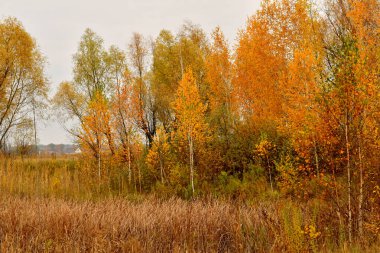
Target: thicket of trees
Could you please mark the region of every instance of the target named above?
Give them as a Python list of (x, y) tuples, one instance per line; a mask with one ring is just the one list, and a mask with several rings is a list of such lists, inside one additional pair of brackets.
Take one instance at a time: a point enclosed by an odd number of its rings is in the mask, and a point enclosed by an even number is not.
[(129, 183), (137, 189), (160, 189), (179, 194), (191, 195), (209, 191), (211, 186), (223, 178), (233, 178), (241, 182), (253, 171), (266, 177), (272, 191), (277, 190), (286, 195), (305, 200), (316, 197), (329, 202), (342, 225), (346, 222), (349, 242), (366, 232), (379, 233), (379, 193), (380, 139), (379, 135), (380, 41), (380, 4), (378, 0), (330, 0), (325, 2), (322, 12), (309, 0), (264, 0), (259, 11), (248, 20), (245, 29), (239, 32), (237, 44), (232, 52), (219, 27), (213, 31), (210, 42), (202, 29), (187, 22), (176, 35), (164, 29), (152, 43), (139, 34), (134, 34), (127, 53), (113, 46), (107, 51), (100, 37), (90, 30), (86, 30), (74, 59), (74, 80), (62, 83), (55, 99), (55, 104), (71, 117), (76, 117), (80, 123), (77, 129), (69, 130), (77, 137), (85, 154), (92, 156), (97, 161), (99, 177), (114, 163), (123, 164), (128, 171)]
[[(232, 51), (220, 28), (216, 28), (209, 39), (201, 28), (186, 22), (177, 34), (163, 29), (154, 41), (149, 41), (140, 34), (134, 33), (126, 52), (114, 46), (105, 49), (102, 38), (89, 29), (85, 30), (74, 58), (74, 80), (61, 83), (53, 101), (62, 119), (73, 119), (79, 124), (67, 130), (77, 138), (84, 156), (94, 161), (94, 171), (101, 181), (115, 169), (126, 171), (127, 181), (131, 189), (140, 192), (154, 191), (158, 193), (191, 196), (232, 190), (236, 195), (253, 194), (251, 186), (266, 181), (264, 190), (304, 201), (316, 198), (331, 209), (329, 215), (334, 215), (346, 229), (349, 242), (364, 235), (378, 236), (380, 225), (380, 129), (380, 2), (376, 0), (326, 0), (321, 11), (310, 0), (264, 0), (259, 11), (248, 20), (245, 28), (239, 32), (236, 45)], [(33, 41), (16, 20), (8, 19), (0, 23), (0, 146), (12, 128), (23, 126), (41, 106), (46, 93), (46, 81), (43, 75), (43, 60)]]

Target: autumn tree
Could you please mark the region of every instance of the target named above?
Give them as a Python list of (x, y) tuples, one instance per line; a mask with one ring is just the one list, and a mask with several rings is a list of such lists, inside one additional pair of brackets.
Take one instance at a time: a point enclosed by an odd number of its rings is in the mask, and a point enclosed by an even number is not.
[(152, 93), (151, 86), (149, 81), (147, 68), (148, 64), (148, 53), (147, 43), (141, 34), (134, 33), (130, 44), (129, 45), (129, 53), (133, 75), (133, 89), (134, 97), (132, 102), (134, 107), (134, 120), (137, 127), (141, 129), (145, 136), (149, 147), (152, 145), (153, 140), (156, 130), (157, 121), (155, 100)]
[(245, 119), (248, 125), (253, 123), (258, 124), (268, 122), (273, 122), (280, 117), (282, 110), (281, 106), (282, 102), (281, 90), (279, 88), (280, 77), (286, 69), (286, 36), (288, 19), (286, 20), (289, 7), (285, 5), (281, 5), (278, 1), (263, 1), (261, 9), (252, 17), (248, 20), (246, 29), (239, 34), (239, 43), (236, 50), (235, 65), (236, 72), (233, 80), (234, 88), (234, 96), (237, 104), (236, 107), (241, 119)]
[(208, 52), (208, 45), (205, 33), (199, 27), (187, 22), (183, 26), (176, 37), (173, 33), (167, 30), (162, 30), (156, 39), (153, 48), (152, 77), (152, 87), (157, 107), (157, 116), (168, 133), (171, 129), (174, 118), (174, 114), (170, 105), (175, 99), (175, 95), (180, 81), (186, 69), (189, 67), (193, 70), (194, 76), (196, 77), (202, 100), (205, 101), (207, 92), (205, 62), (206, 56)]
[[(352, 35), (356, 41), (358, 50), (358, 60), (355, 65), (355, 74), (358, 81), (357, 96), (361, 101), (359, 108), (356, 109), (360, 111), (358, 123), (357, 142), (357, 163), (359, 171), (358, 215), (358, 234), (361, 238), (364, 234), (364, 226), (365, 218), (364, 214), (365, 206), (370, 206), (379, 210), (379, 205), (370, 204), (369, 199), (378, 185), (372, 180), (379, 177), (379, 171), (375, 168), (378, 162), (379, 144), (380, 137), (378, 133), (379, 117), (379, 112), (380, 108), (378, 103), (380, 78), (379, 74), (380, 66), (380, 19), (379, 15), (380, 11), (380, 2), (375, 0), (364, 0), (362, 1), (348, 1), (352, 6), (347, 15), (350, 21), (353, 25)], [(372, 221), (374, 224), (380, 224), (380, 219)]]
[[(253, 16), (248, 19), (245, 29), (238, 34), (238, 43), (234, 57), (232, 84), (232, 106), (236, 119), (235, 125), (238, 144), (237, 160), (238, 168), (236, 168), (241, 174), (248, 169), (247, 164), (260, 163), (254, 154), (255, 146), (259, 144), (261, 135), (266, 135), (269, 142), (274, 144), (281, 139), (281, 134), (278, 130), (281, 124), (280, 120), (284, 114), (283, 106), (285, 101), (284, 92), (281, 86), (284, 77), (288, 72), (288, 63), (293, 55), (292, 49), (294, 48), (292, 40), (293, 33), (299, 32), (295, 30), (297, 19), (293, 13), (295, 10), (294, 1), (281, 0), (271, 1), (262, 1), (261, 7)], [(239, 164), (240, 159), (246, 161)]]
[(213, 42), (206, 60), (207, 74), (206, 78), (209, 85), (210, 85), (209, 96), (211, 111), (219, 116), (223, 116), (219, 114), (224, 114), (226, 118), (220, 119), (223, 122), (216, 122), (223, 127), (225, 132), (231, 124), (231, 111), (232, 75), (232, 68), (230, 60), (230, 54), (227, 43), (222, 32), (218, 26), (212, 33)]
[(90, 29), (86, 29), (79, 44), (78, 51), (73, 55), (74, 65), (74, 82), (80, 92), (85, 96), (87, 101), (89, 101), (99, 92), (106, 94), (112, 89), (112, 82), (110, 84), (108, 68), (109, 68), (108, 55), (107, 51), (103, 48), (103, 39), (91, 30)]
[(13, 134), (14, 144), (18, 155), (21, 155), (21, 159), (22, 158), (26, 155), (30, 155), (36, 149), (33, 149), (33, 139), (34, 135), (33, 122), (31, 119), (28, 119), (18, 125), (17, 126)]
[(171, 110), (170, 104), (173, 100), (173, 94), (175, 94), (178, 83), (181, 78), (181, 72), (179, 68), (179, 61), (177, 55), (176, 42), (175, 38), (171, 32), (167, 30), (162, 30), (156, 39), (154, 44), (152, 70), (152, 88), (156, 98), (156, 102), (158, 110), (157, 113), (167, 132), (170, 127), (173, 117)]
[(134, 97), (132, 79), (129, 71), (125, 71), (124, 74), (115, 80), (116, 86), (112, 104), (111, 105), (113, 117), (113, 125), (116, 136), (117, 135), (116, 139), (118, 140), (118, 156), (121, 158), (122, 162), (127, 163), (128, 167), (128, 180), (130, 185), (132, 182), (132, 148), (133, 142), (136, 138), (136, 132), (134, 126), (134, 118), (133, 95)]
[[(54, 102), (64, 119), (71, 119), (80, 125), (67, 130), (81, 142), (89, 146), (93, 156), (98, 159), (99, 147), (100, 142), (95, 138), (83, 139), (92, 136), (105, 136), (108, 149), (111, 155), (115, 155), (115, 141), (112, 132), (111, 120), (104, 121), (102, 127), (88, 127), (83, 135), (82, 131), (87, 124), (86, 119), (90, 115), (94, 115), (94, 111), (98, 108), (94, 104), (98, 103), (102, 105), (100, 114), (107, 115), (111, 113), (104, 110), (110, 110), (110, 105), (107, 101), (113, 97), (114, 91), (121, 81), (122, 76), (127, 69), (125, 61), (125, 54), (113, 45), (108, 52), (103, 46), (103, 40), (88, 28), (82, 37), (77, 53), (73, 56), (74, 62), (74, 77), (72, 82), (64, 82), (60, 84), (57, 94), (55, 95)], [(96, 131), (91, 134), (87, 131)], [(100, 130), (104, 132), (95, 132)], [(103, 107), (107, 104), (107, 108)]]
[(261, 167), (262, 165), (265, 169), (266, 168), (271, 188), (272, 192), (274, 188), (273, 183), (274, 185), (274, 183), (273, 164), (273, 157), (270, 156), (275, 152), (276, 148), (276, 145), (267, 140), (267, 138), (264, 134), (260, 139), (259, 143), (255, 146), (255, 155), (259, 157), (261, 160)]
[(44, 74), (44, 60), (34, 40), (25, 30), (21, 23), (13, 18), (8, 18), (0, 22), (0, 149), (2, 149), (10, 132), (25, 121), (33, 118), (33, 111), (43, 109), (46, 104), (48, 91), (47, 80)]
[(324, 156), (320, 154), (323, 150), (320, 146), (322, 145), (321, 141), (326, 139), (324, 132), (320, 111), (320, 105), (319, 103), (325, 65), (324, 39), (323, 30), (325, 26), (323, 21), (315, 7), (310, 1), (288, 1), (294, 6), (293, 11), (289, 12), (289, 19), (288, 39), (289, 43), (286, 70), (280, 78), (280, 88), (283, 93), (282, 108), (283, 112), (278, 129), (288, 137), (289, 137), (296, 152), (299, 157), (304, 163), (299, 165), (301, 174), (313, 178), (314, 174), (319, 177), (323, 161)]
[(157, 134), (154, 138), (153, 144), (147, 155), (146, 159), (146, 163), (153, 169), (153, 174), (158, 174), (155, 172), (158, 172), (160, 180), (162, 184), (166, 183), (168, 179), (168, 175), (170, 172), (172, 165), (173, 167), (174, 160), (171, 149), (172, 149), (171, 143), (169, 141), (169, 137), (162, 126), (157, 130)]
[[(112, 136), (110, 125), (111, 117), (107, 100), (105, 98), (101, 92), (96, 92), (88, 105), (88, 109), (86, 113), (83, 118), (83, 122), (81, 126), (81, 131), (78, 136), (80, 141), (79, 142), (81, 145), (83, 151), (91, 151), (87, 153), (93, 153), (98, 163), (98, 173), (99, 181), (101, 177), (102, 157), (105, 153), (105, 147), (107, 144), (112, 147), (113, 143), (109, 143), (110, 139), (109, 136)], [(111, 148), (110, 151), (114, 152)]]
[(196, 163), (195, 159), (197, 155), (199, 156), (204, 149), (208, 138), (208, 126), (205, 121), (205, 115), (206, 107), (202, 102), (193, 72), (189, 69), (185, 73), (179, 84), (175, 99), (172, 105), (175, 112), (175, 136), (178, 142), (178, 145), (184, 147), (188, 154), (190, 174), (190, 182), (193, 195), (195, 191), (194, 182), (194, 176)]
[(372, 184), (365, 185), (365, 180), (377, 175), (372, 168), (379, 161), (371, 155), (378, 152), (376, 146), (379, 138), (377, 134), (378, 110), (377, 102), (379, 78), (377, 72), (379, 68), (379, 59), (378, 52), (379, 42), (378, 35), (379, 21), (378, 17), (379, 1), (329, 1), (327, 18), (329, 23), (330, 33), (327, 50), (328, 68), (328, 77), (324, 91), (324, 104), (326, 115), (325, 119), (328, 124), (330, 132), (337, 141), (335, 145), (341, 159), (335, 162), (338, 168), (345, 170), (347, 182), (346, 187), (347, 193), (347, 227), (349, 242), (353, 241), (356, 234), (363, 235), (363, 204), (368, 203), (364, 199), (364, 188), (374, 189)]
[(207, 71), (206, 80), (209, 86), (207, 98), (209, 102), (209, 115), (210, 127), (215, 130), (214, 133), (214, 143), (215, 151), (222, 154), (223, 166), (229, 169), (232, 165), (230, 154), (232, 147), (232, 135), (234, 131), (234, 117), (232, 105), (232, 90), (233, 92), (232, 82), (233, 72), (230, 53), (227, 42), (220, 28), (218, 27), (212, 32), (212, 42), (206, 60), (206, 69)]

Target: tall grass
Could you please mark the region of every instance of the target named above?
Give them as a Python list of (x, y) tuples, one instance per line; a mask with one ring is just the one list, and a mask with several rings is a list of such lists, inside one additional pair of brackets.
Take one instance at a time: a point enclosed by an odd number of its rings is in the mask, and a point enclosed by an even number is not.
[(379, 236), (348, 247), (345, 232), (333, 212), (333, 208), (316, 199), (301, 203), (273, 194), (249, 198), (244, 201), (225, 198), (201, 198), (186, 201), (178, 198), (165, 198), (155, 195), (136, 195), (133, 189), (127, 187), (127, 173), (121, 168), (110, 168), (107, 174), (101, 180), (91, 172), (91, 164), (71, 158), (45, 159), (0, 159), (0, 252), (7, 252), (380, 252)]
[[(313, 239), (301, 232), (302, 217), (281, 216), (282, 203), (247, 205), (235, 205), (231, 202), (198, 200), (194, 201), (186, 201), (178, 199), (160, 200), (150, 198), (138, 201), (130, 201), (122, 199), (111, 199), (94, 202), (88, 201), (75, 202), (56, 199), (5, 197), (0, 197), (0, 246), (1, 252), (313, 252)], [(318, 244), (318, 252), (326, 252), (339, 250), (328, 245), (325, 237), (314, 238)], [(380, 249), (374, 247), (367, 252), (375, 252)], [(341, 248), (339, 252), (349, 252), (348, 248)]]
[(103, 168), (104, 170), (103, 175), (100, 181), (91, 163), (81, 159), (76, 159), (72, 157), (64, 158), (55, 159), (49, 158), (31, 158), (23, 159), (19, 158), (13, 159), (0, 159), (0, 192), (12, 194), (20, 196), (51, 197), (69, 199), (95, 199), (113, 196), (124, 196), (133, 192), (132, 188), (128, 187), (127, 172), (121, 168), (117, 168), (109, 166)]

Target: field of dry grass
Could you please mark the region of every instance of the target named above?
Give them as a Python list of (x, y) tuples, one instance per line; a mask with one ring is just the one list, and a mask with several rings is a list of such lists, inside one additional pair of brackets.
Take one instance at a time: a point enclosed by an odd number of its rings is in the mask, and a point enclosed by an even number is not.
[[(255, 248), (255, 242), (253, 237), (245, 233), (252, 229), (252, 220), (267, 222), (249, 208), (239, 208), (223, 203), (206, 203), (201, 201), (187, 202), (176, 199), (164, 201), (158, 201), (153, 199), (141, 201), (129, 201), (117, 199), (95, 202), (85, 202), (77, 203), (54, 199), (26, 199), (9, 197), (0, 199), (0, 224), (1, 252), (8, 252), (109, 252), (238, 252)], [(274, 242), (268, 242), (270, 248)]]
[[(3, 252), (18, 251), (31, 251), (40, 252), (47, 251), (70, 252), (76, 251), (97, 252), (166, 252), (170, 251), (179, 252), (187, 251), (192, 252), (239, 252), (254, 249), (258, 242), (248, 232), (254, 230), (253, 224), (275, 228), (279, 225), (272, 218), (266, 216), (264, 210), (248, 208), (239, 208), (224, 203), (186, 202), (176, 199), (169, 200), (164, 202), (149, 200), (134, 203), (123, 200), (108, 200), (95, 203), (87, 202), (78, 203), (49, 199), (35, 199), (1, 198), (0, 225)], [(273, 233), (273, 241), (268, 241), (266, 247), (260, 243), (262, 248), (255, 248), (261, 251), (265, 251), (273, 247), (279, 248), (281, 243)], [(270, 234), (275, 231), (266, 231)], [(268, 222), (272, 224), (264, 224)]]
[[(111, 199), (94, 202), (86, 201), (77, 202), (50, 198), (33, 198), (7, 197), (1, 196), (0, 201), (0, 245), (1, 252), (309, 252), (330, 251), (334, 247), (328, 244), (328, 237), (314, 236), (300, 231), (308, 210), (303, 213), (283, 212), (290, 209), (283, 204), (266, 204), (238, 205), (231, 202), (203, 200), (186, 201), (178, 199), (161, 200), (151, 197), (139, 200)], [(380, 248), (371, 248), (367, 252), (376, 252)], [(349, 251), (342, 248), (339, 252)]]
[(112, 179), (107, 177), (99, 188), (97, 178), (87, 171), (86, 164), (78, 161), (61, 159), (39, 159), (13, 160), (0, 160), (0, 252), (380, 252), (379, 237), (367, 236), (365, 240), (348, 247), (344, 225), (337, 220), (332, 207), (316, 200), (303, 203), (280, 197), (272, 192), (264, 193), (263, 197), (259, 196), (244, 200), (232, 200), (227, 197), (204, 197), (192, 200), (133, 193), (124, 185), (127, 178), (124, 174), (115, 174)]

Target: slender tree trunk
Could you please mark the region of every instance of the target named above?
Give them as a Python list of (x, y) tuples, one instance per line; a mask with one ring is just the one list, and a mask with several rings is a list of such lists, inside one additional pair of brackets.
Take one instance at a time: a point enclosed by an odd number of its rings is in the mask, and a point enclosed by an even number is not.
[(161, 154), (159, 158), (160, 166), (161, 179), (161, 183), (164, 184), (164, 176), (163, 173), (164, 175), (163, 170), (163, 164)]
[(192, 136), (189, 134), (188, 138), (189, 140), (189, 146), (190, 164), (190, 181), (192, 189), (192, 190), (193, 196), (195, 192), (194, 183), (194, 155), (193, 140)]
[(361, 146), (361, 137), (359, 137), (359, 146), (358, 150), (359, 160), (360, 180), (359, 192), (358, 213), (358, 223), (359, 237), (362, 237), (363, 233), (363, 212), (362, 208), (363, 202), (363, 185), (364, 187), (363, 170), (362, 155)]
[[(337, 183), (335, 173), (335, 164), (332, 164), (333, 181), (334, 183), (334, 190), (336, 202), (337, 207), (336, 212), (338, 217), (339, 223), (339, 231), (343, 228), (344, 231), (344, 223), (342, 219), (341, 211), (340, 200), (337, 187), (338, 184)], [(332, 161), (332, 158), (331, 159)]]
[(34, 139), (35, 151), (36, 156), (38, 152), (37, 141), (37, 136), (36, 121), (35, 109), (35, 105), (33, 103), (33, 116), (34, 132)]
[(269, 175), (271, 190), (273, 191), (272, 175), (271, 169), (269, 161), (269, 159), (268, 154), (266, 157), (268, 169), (269, 171)]
[(346, 149), (347, 169), (347, 180), (348, 186), (347, 184), (348, 196), (348, 230), (349, 242), (351, 245), (352, 241), (352, 216), (351, 197), (351, 177), (350, 158), (350, 148), (348, 132), (348, 112), (346, 112), (345, 132)]
[[(160, 171), (161, 179), (161, 183), (164, 184), (164, 179), (163, 164), (163, 159), (161, 149), (161, 147), (158, 151), (159, 157)], [(160, 143), (160, 137), (161, 136), (157, 135), (157, 142)]]
[(98, 158), (98, 172), (99, 182), (101, 178), (101, 160), (100, 153), (99, 151)]
[(128, 179), (129, 185), (131, 185), (132, 177), (131, 162), (131, 153), (129, 140), (129, 136), (127, 136), (127, 144), (128, 160)]
[(98, 172), (99, 184), (101, 180), (101, 144), (99, 139), (98, 142)]
[(142, 184), (141, 171), (140, 166), (138, 166), (138, 170), (139, 184), (139, 191), (141, 194), (142, 190)]
[(133, 178), (135, 190), (135, 193), (137, 193), (137, 182), (136, 173), (136, 169), (134, 169), (133, 172)]
[(316, 164), (317, 176), (319, 179), (319, 159), (317, 149), (317, 144), (315, 138), (315, 136), (313, 136), (314, 148), (315, 164)]

